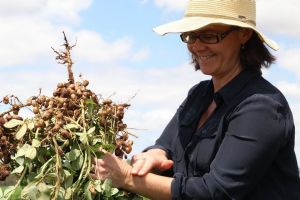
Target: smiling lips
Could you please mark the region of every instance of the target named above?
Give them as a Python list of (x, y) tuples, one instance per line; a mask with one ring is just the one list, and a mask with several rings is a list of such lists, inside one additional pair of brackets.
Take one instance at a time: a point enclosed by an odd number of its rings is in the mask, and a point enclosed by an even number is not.
[(205, 61), (213, 57), (215, 55), (207, 55), (205, 56), (198, 56), (198, 59), (202, 61)]

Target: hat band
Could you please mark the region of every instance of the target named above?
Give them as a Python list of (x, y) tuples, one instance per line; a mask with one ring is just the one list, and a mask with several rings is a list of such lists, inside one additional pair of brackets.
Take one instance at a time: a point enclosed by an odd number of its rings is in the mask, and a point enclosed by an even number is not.
[(247, 18), (245, 16), (239, 15), (238, 18), (221, 15), (207, 14), (201, 14), (197, 13), (197, 14), (190, 13), (188, 14), (183, 15), (186, 17), (204, 17), (215, 18), (224, 19), (235, 20), (250, 24), (255, 27), (256, 26), (256, 22), (253, 20), (247, 20)]

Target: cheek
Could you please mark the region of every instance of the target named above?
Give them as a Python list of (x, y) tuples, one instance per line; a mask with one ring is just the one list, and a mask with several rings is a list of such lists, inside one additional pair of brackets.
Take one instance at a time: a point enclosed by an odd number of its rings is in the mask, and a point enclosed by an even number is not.
[(193, 45), (191, 44), (187, 44), (187, 48), (189, 52), (193, 54), (194, 53), (193, 49)]

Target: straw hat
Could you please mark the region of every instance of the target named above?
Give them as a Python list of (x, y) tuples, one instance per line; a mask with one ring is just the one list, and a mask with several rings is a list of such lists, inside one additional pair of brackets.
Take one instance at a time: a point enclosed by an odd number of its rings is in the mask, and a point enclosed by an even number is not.
[(275, 50), (279, 49), (277, 43), (266, 37), (266, 36), (256, 29), (256, 4), (255, 0), (189, 0), (187, 6), (184, 16), (181, 20), (176, 21), (159, 26), (153, 29), (157, 33), (161, 35), (168, 33), (179, 33), (193, 31), (201, 28), (210, 24), (214, 24), (218, 23), (236, 26), (254, 29), (253, 30), (257, 33), (261, 40), (265, 43), (271, 48)]

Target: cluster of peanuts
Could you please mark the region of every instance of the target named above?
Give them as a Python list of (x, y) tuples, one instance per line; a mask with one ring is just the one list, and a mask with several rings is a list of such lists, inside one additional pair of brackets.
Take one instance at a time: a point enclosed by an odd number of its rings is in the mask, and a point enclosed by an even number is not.
[(93, 92), (85, 87), (90, 83), (86, 80), (85, 80), (81, 82), (71, 83), (58, 83), (57, 87), (53, 93), (53, 97), (48, 97), (44, 95), (41, 95), (37, 97), (32, 97), (27, 100), (27, 106), (32, 106), (32, 110), (35, 115), (35, 121), (34, 128), (43, 128), (45, 133), (51, 138), (52, 135), (59, 133), (64, 139), (70, 139), (73, 135), (62, 127), (65, 125), (72, 119), (76, 120), (81, 114), (80, 103), (85, 100), (92, 99), (95, 103), (99, 104), (97, 97)]
[(117, 136), (113, 142), (115, 146), (115, 155), (121, 158), (125, 157), (126, 159), (126, 154), (129, 154), (132, 150), (133, 141), (129, 140), (128, 139), (128, 132), (126, 131), (127, 125), (123, 122), (124, 112), (126, 108), (130, 106), (130, 105), (125, 103), (119, 104), (115, 104), (109, 99), (107, 99), (102, 102), (102, 105), (98, 112), (99, 121), (101, 126), (106, 127), (110, 127), (112, 128), (114, 132), (118, 132), (123, 134), (117, 135)]
[(131, 153), (133, 141), (129, 140), (128, 133), (126, 130), (127, 126), (123, 121), (125, 109), (131, 105), (125, 103), (119, 104), (113, 103), (111, 99), (107, 99), (100, 101), (97, 95), (87, 88), (89, 84), (89, 80), (83, 80), (82, 82), (70, 83), (72, 82), (58, 83), (52, 97), (49, 97), (45, 95), (33, 96), (27, 99), (26, 104), (16, 103), (14, 96), (5, 96), (0, 103), (7, 104), (12, 108), (0, 115), (0, 137), (1, 141), (0, 146), (0, 180), (4, 180), (9, 174), (9, 163), (12, 155), (16, 154), (17, 145), (23, 142), (30, 143), (31, 137), (24, 137), (21, 141), (17, 141), (14, 136), (17, 130), (15, 129), (8, 129), (4, 127), (4, 124), (12, 119), (23, 120), (21, 116), (18, 115), (21, 108), (27, 107), (31, 109), (34, 115), (34, 131), (38, 130), (41, 134), (41, 143), (44, 145), (51, 145), (52, 141), (52, 137), (58, 134), (65, 140), (73, 139), (74, 135), (71, 131), (65, 129), (65, 125), (73, 121), (78, 121), (83, 127), (85, 122), (80, 117), (82, 114), (82, 104), (87, 100), (91, 100), (97, 109), (93, 115), (93, 119), (87, 119), (85, 116), (85, 120), (90, 121), (97, 121), (100, 126), (104, 131), (109, 130), (115, 134), (112, 138), (111, 144), (115, 145), (115, 155), (121, 158), (127, 158), (126, 154)]
[[(11, 112), (4, 113), (0, 115), (0, 181), (1, 181), (5, 180), (8, 175), (9, 177), (10, 172), (10, 168), (9, 164), (11, 160), (11, 155), (13, 155), (17, 150), (17, 146), (19, 142), (19, 141), (16, 140), (14, 136), (14, 131), (15, 133), (16, 129), (11, 129), (5, 128), (4, 124), (9, 121), (13, 119), (23, 120), (22, 119), (18, 114), (20, 109), (20, 108), (19, 104), (13, 104), (12, 109), (11, 107)], [(2, 98), (2, 103), (7, 104), (11, 103), (10, 102), (10, 97), (6, 96)]]
[[(91, 124), (96, 125), (98, 129), (107, 134), (106, 138), (110, 138), (105, 142), (114, 145), (115, 155), (121, 158), (128, 158), (125, 156), (131, 152), (133, 143), (128, 136), (127, 125), (123, 122), (124, 112), (130, 105), (126, 103), (118, 104), (113, 103), (111, 99), (100, 100), (96, 94), (86, 87), (90, 84), (88, 80), (83, 80), (75, 82), (72, 70), (73, 63), (71, 57), (71, 50), (76, 45), (70, 45), (63, 31), (65, 43), (63, 45), (66, 49), (58, 51), (52, 48), (56, 55), (56, 59), (58, 63), (66, 65), (68, 73), (68, 82), (58, 83), (51, 97), (44, 95), (33, 96), (27, 99), (25, 105), (16, 97), (12, 95), (3, 97), (0, 101), (0, 105), (4, 104), (11, 107), (6, 111), (0, 114), (0, 180), (4, 180), (10, 173), (10, 162), (12, 157), (17, 151), (18, 146), (26, 143), (31, 144), (32, 140), (34, 136), (30, 134), (25, 135), (18, 141), (15, 137), (19, 127), (6, 128), (5, 124), (13, 119), (17, 120), (26, 121), (19, 114), (20, 109), (25, 108), (29, 108), (34, 114), (32, 132), (39, 133), (39, 139), (42, 145), (49, 146), (53, 145), (53, 137), (59, 137), (66, 141), (72, 140), (76, 135), (70, 129), (66, 128), (69, 123), (76, 122), (83, 128), (87, 124)], [(92, 113), (87, 107), (87, 101), (93, 105)], [(63, 149), (60, 149), (61, 154), (63, 154)]]

